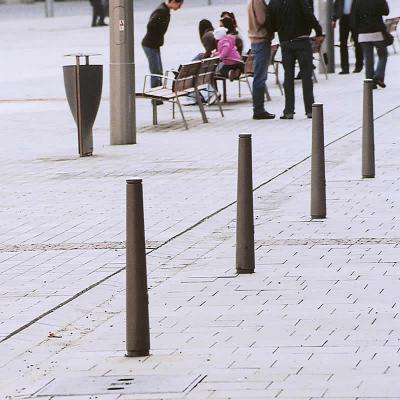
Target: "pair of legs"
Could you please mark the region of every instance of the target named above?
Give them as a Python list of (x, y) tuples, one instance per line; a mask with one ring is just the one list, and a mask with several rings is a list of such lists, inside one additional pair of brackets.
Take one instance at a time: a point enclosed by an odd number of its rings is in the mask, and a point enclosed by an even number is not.
[(284, 115), (293, 115), (295, 112), (295, 94), (294, 87), (295, 69), (296, 59), (299, 64), (303, 90), (303, 97), (305, 110), (306, 114), (312, 114), (312, 104), (314, 103), (313, 86), (312, 76), (313, 66), (313, 58), (311, 44), (308, 38), (281, 43), (282, 58), (282, 62), (284, 70), (284, 81), (285, 103)]
[[(142, 46), (149, 63), (149, 69), (151, 74), (163, 75), (163, 68), (162, 64), (160, 48), (151, 48)], [(162, 85), (162, 81), (160, 77), (151, 76), (151, 87), (157, 87)]]
[(343, 15), (339, 22), (340, 49), (341, 66), (342, 72), (347, 73), (349, 72), (349, 60), (348, 41), (350, 34), (354, 42), (355, 48), (355, 54), (356, 60), (355, 67), (355, 71), (361, 71), (363, 67), (363, 53), (360, 45), (357, 40), (357, 36), (351, 31), (350, 24), (350, 15)]
[(105, 10), (104, 5), (102, 0), (91, 0), (90, 2), (92, 6), (92, 22), (91, 27), (98, 26), (106, 26), (105, 21), (104, 23), (105, 14)]
[(268, 75), (268, 69), (271, 51), (270, 43), (266, 42), (260, 43), (251, 43), (251, 50), (254, 55), (254, 66), (252, 90), (253, 104), (253, 111), (254, 115), (259, 115), (267, 112), (264, 105), (266, 86), (266, 82)]
[[(364, 56), (366, 79), (373, 79), (376, 81), (384, 82), (385, 77), (385, 73), (388, 55), (387, 48), (383, 41), (376, 42), (365, 42), (361, 43), (362, 48)], [(374, 48), (376, 48), (378, 56), (378, 62), (375, 70)]]
[[(233, 77), (233, 79), (237, 79), (243, 71), (243, 64), (239, 63), (235, 64), (226, 64), (220, 63), (217, 70), (219, 74), (225, 77), (229, 78)], [(230, 71), (234, 72), (233, 75)]]

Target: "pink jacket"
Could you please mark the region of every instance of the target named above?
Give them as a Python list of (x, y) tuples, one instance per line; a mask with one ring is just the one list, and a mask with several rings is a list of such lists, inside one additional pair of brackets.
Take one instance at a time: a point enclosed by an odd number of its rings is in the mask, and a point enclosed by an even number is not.
[(218, 56), (223, 64), (228, 65), (232, 65), (236, 63), (242, 59), (235, 45), (236, 39), (233, 35), (227, 35), (217, 42), (217, 49), (216, 56)]

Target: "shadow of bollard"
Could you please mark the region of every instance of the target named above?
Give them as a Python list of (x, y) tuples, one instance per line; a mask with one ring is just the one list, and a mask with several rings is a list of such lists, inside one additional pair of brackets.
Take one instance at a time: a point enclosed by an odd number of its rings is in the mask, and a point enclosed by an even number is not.
[(149, 355), (150, 343), (149, 324), (148, 293), (146, 263), (144, 221), (142, 179), (128, 179), (127, 184), (126, 236), (126, 348), (128, 357), (139, 357)]
[(375, 157), (374, 134), (374, 122), (373, 99), (373, 80), (371, 79), (364, 80), (363, 95), (363, 113), (362, 136), (362, 178), (375, 178)]
[(324, 127), (323, 104), (313, 104), (312, 109), (312, 145), (311, 180), (311, 219), (321, 219), (326, 218), (326, 190), (325, 167), (324, 140)]
[(239, 134), (238, 169), (237, 198), (237, 215), (236, 238), (236, 270), (238, 274), (246, 274), (253, 273), (255, 269), (254, 233), (253, 197), (252, 168), (252, 143), (251, 134)]

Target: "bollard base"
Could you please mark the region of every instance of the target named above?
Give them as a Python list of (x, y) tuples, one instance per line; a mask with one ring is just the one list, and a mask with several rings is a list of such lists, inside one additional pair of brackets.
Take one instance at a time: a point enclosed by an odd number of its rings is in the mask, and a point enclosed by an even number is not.
[(363, 175), (362, 178), (365, 179), (370, 179), (375, 178), (375, 175)]
[(313, 215), (312, 214), (311, 219), (326, 219), (326, 215)]
[(256, 271), (254, 270), (248, 270), (242, 269), (238, 269), (235, 271), (239, 274), (252, 274)]
[(126, 351), (128, 352), (124, 355), (127, 357), (140, 357), (149, 356), (149, 350), (141, 350), (136, 351)]

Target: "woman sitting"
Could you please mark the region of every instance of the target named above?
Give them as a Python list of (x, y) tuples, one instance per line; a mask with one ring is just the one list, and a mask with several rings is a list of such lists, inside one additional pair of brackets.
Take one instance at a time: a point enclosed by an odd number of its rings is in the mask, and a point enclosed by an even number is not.
[(214, 28), (211, 22), (206, 19), (204, 19), (199, 22), (199, 34), (201, 42), (205, 50), (205, 52), (198, 54), (195, 58), (195, 60), (200, 60), (204, 58), (209, 58), (214, 50), (216, 50), (216, 41), (213, 34)]
[(243, 70), (243, 62), (241, 61), (241, 57), (237, 49), (235, 44), (236, 38), (232, 35), (227, 34), (227, 30), (224, 26), (214, 31), (214, 37), (217, 42), (217, 51), (213, 55), (220, 58), (220, 63), (218, 69), (219, 74), (228, 78), (232, 81), (238, 78), (241, 74)]

